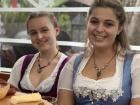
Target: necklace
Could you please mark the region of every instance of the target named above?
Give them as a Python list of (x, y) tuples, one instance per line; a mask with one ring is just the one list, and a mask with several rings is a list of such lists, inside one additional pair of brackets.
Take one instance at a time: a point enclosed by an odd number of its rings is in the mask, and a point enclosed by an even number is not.
[(100, 67), (95, 63), (96, 61), (95, 60), (95, 56), (93, 56), (94, 62), (94, 68), (97, 72), (96, 75), (98, 79), (101, 75), (103, 70), (105, 70), (109, 65), (113, 59), (114, 57), (115, 59), (116, 54), (117, 53), (115, 53), (108, 62), (104, 65)]
[(58, 51), (51, 60), (48, 61), (47, 65), (43, 66), (40, 65), (40, 53), (38, 59), (37, 58), (38, 67), (37, 72), (40, 73), (42, 72), (44, 68), (48, 67), (54, 59), (58, 56), (59, 52), (60, 51)]

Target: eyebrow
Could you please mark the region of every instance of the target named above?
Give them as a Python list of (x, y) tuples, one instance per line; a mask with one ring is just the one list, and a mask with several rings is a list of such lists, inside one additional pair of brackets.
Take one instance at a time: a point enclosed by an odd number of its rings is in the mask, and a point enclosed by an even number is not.
[(27, 32), (29, 35), (32, 31), (33, 32), (35, 31), (33, 29), (29, 30)]
[[(42, 26), (44, 27), (40, 27), (39, 29), (49, 28), (46, 26)], [(33, 31), (37, 29), (31, 29), (27, 31)]]
[(94, 19), (98, 20), (99, 19), (95, 17), (91, 17), (90, 20), (93, 19)]
[(48, 30), (48, 27), (46, 26), (44, 26), (39, 29), (42, 29), (47, 28)]
[[(108, 19), (103, 21), (115, 23), (114, 20)], [(91, 17), (90, 20), (95, 19), (95, 20), (99, 20), (99, 19), (95, 17)]]

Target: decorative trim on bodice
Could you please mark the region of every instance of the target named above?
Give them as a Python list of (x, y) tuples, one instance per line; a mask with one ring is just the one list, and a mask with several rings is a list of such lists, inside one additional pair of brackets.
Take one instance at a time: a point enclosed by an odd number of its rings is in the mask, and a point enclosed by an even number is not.
[(94, 89), (92, 90), (86, 87), (76, 87), (74, 88), (75, 92), (75, 93), (77, 97), (82, 96), (83, 98), (88, 97), (89, 97), (90, 100), (97, 100), (97, 101), (101, 99), (105, 101), (109, 98), (111, 98), (113, 102), (116, 102), (119, 97), (122, 96), (123, 92), (121, 89), (113, 90), (104, 89), (100, 88), (98, 89)]

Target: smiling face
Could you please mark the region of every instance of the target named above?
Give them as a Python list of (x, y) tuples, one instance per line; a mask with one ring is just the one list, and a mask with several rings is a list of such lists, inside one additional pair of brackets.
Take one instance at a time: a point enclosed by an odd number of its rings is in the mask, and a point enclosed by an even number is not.
[(59, 31), (60, 31), (58, 27), (55, 27), (52, 23), (48, 18), (47, 16), (41, 16), (43, 17), (39, 17), (31, 18), (33, 19), (29, 20), (28, 25), (28, 33), (31, 39), (33, 46), (39, 50), (39, 51), (43, 51), (51, 49), (56, 48), (56, 37), (59, 33)]
[(91, 44), (93, 44), (95, 48), (101, 48), (112, 47), (114, 45), (116, 38), (116, 37), (119, 33), (121, 30), (121, 28), (119, 26), (119, 22), (116, 17), (116, 16), (111, 8), (105, 8), (97, 7), (99, 8), (95, 8), (92, 12), (88, 19), (87, 29), (88, 33), (89, 40)]

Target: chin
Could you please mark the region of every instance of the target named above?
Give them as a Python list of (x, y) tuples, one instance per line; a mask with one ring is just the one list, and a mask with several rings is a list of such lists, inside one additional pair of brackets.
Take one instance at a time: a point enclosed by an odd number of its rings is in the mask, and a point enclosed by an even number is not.
[(48, 48), (44, 47), (43, 48), (39, 48), (39, 51), (45, 52), (43, 51), (48, 51), (50, 49), (47, 47)]
[(98, 44), (100, 43), (96, 44), (93, 45), (97, 48), (106, 48), (106, 45), (103, 43)]

